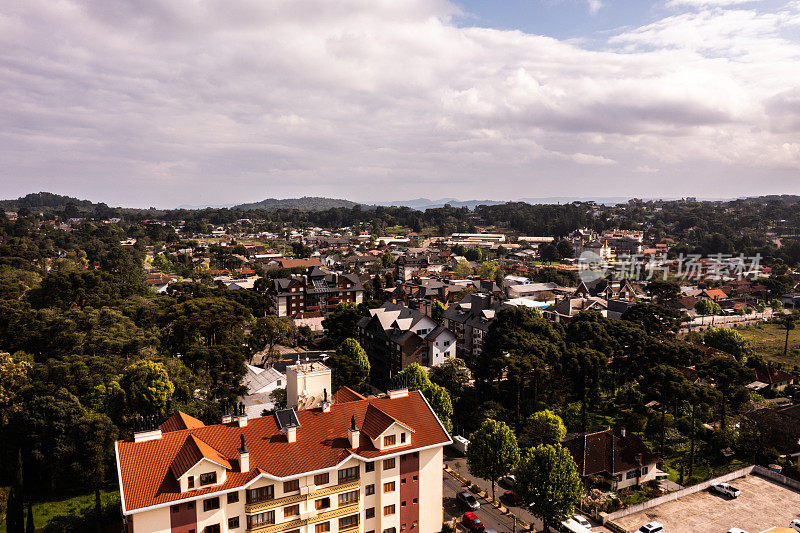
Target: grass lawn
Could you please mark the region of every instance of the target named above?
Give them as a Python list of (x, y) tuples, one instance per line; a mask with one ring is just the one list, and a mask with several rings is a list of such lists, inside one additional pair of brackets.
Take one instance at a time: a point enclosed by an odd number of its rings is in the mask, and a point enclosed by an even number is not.
[[(37, 529), (43, 528), (49, 521), (53, 517), (60, 515), (71, 515), (78, 514), (85, 507), (90, 506), (94, 507), (94, 492), (89, 493), (73, 494), (65, 494), (61, 497), (46, 498), (33, 504), (34, 523)], [(119, 492), (116, 490), (107, 490), (105, 489), (101, 491), (101, 500), (104, 505), (119, 500)], [(6, 526), (5, 521), (0, 521), (0, 533), (6, 533)], [(27, 505), (25, 511), (27, 519)]]
[(779, 324), (764, 323), (737, 329), (743, 336), (750, 341), (756, 354), (760, 354), (768, 361), (784, 363), (792, 367), (800, 364), (800, 327), (790, 331), (788, 351), (786, 358), (783, 354), (786, 332)]

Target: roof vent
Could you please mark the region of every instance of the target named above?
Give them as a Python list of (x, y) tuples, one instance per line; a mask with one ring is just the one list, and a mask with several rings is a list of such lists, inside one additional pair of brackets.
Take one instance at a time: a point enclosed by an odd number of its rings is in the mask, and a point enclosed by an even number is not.
[(299, 426), (300, 425), (295, 412), (293, 409), (285, 409), (283, 410), (279, 410), (275, 412), (275, 417), (278, 427), (282, 433), (286, 434), (289, 442), (295, 442), (296, 438), (296, 431)]
[(403, 389), (390, 390), (388, 393), (390, 399), (394, 399), (398, 398), (407, 397), (409, 392), (407, 388), (401, 388)]

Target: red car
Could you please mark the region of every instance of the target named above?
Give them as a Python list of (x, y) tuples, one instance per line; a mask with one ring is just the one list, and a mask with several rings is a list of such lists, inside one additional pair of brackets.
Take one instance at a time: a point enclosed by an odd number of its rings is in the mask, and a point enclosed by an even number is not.
[(501, 497), (501, 501), (509, 506), (518, 506), (520, 503), (519, 499), (513, 491), (506, 491)]
[(473, 531), (480, 532), (484, 531), (485, 529), (484, 525), (480, 519), (472, 512), (465, 512), (462, 519), (462, 523), (469, 529)]

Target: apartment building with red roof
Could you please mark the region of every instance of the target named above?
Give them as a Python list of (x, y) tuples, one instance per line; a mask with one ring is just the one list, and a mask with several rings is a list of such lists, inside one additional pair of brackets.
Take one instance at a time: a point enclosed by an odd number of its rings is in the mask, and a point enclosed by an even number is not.
[(183, 413), (177, 413), (155, 430), (135, 433), (133, 439), (119, 441), (115, 444), (122, 508), (128, 533), (215, 533), (219, 532), (314, 533), (362, 532), (367, 533), (430, 533), (442, 530), (442, 476), (443, 448), (452, 441), (421, 392), (393, 391), (382, 397), (366, 398), (346, 388), (329, 397), (325, 391), (301, 390), (305, 397), (322, 398), (310, 409), (277, 411), (273, 416), (249, 418), (245, 415), (226, 416), (221, 424), (207, 425)]

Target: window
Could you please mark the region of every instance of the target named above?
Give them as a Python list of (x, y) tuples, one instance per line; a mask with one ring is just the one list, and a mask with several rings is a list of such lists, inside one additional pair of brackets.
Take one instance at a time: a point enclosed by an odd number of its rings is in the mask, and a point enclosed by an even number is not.
[(391, 458), (383, 461), (383, 470), (387, 470), (395, 468), (395, 458)]
[(395, 513), (395, 505), (389, 505), (384, 507), (383, 511), (383, 515), (386, 516), (394, 515)]
[(247, 528), (250, 529), (252, 528), (275, 523), (275, 511), (273, 510), (247, 516)]
[(406, 507), (407, 503), (404, 499), (401, 503), (401, 507)]
[(248, 490), (247, 495), (247, 503), (256, 503), (260, 502), (274, 499), (274, 489), (273, 485), (266, 486)]
[(329, 483), (329, 473), (326, 473), (322, 474), (318, 474), (314, 476), (314, 481), (315, 485), (324, 485)]
[(324, 497), (326, 498), (322, 498), (315, 500), (315, 509), (319, 510), (321, 509), (325, 509), (330, 507), (330, 498), (328, 497)]
[(192, 510), (190, 509), (194, 509), (194, 502), (188, 502), (187, 505), (187, 509)]
[(383, 492), (385, 493), (394, 492), (395, 490), (395, 483), (393, 480), (392, 482), (388, 482), (384, 483), (383, 488)]
[(358, 502), (359, 498), (359, 490), (349, 491), (350, 492), (340, 493), (338, 496), (338, 502), (339, 506), (341, 506), (353, 503)]
[(418, 480), (418, 475), (413, 475), (413, 480), (416, 481)]
[(359, 522), (359, 514), (350, 515), (345, 517), (339, 518), (338, 526), (340, 530), (348, 528), (353, 526), (357, 526)]
[(374, 518), (375, 514), (375, 508), (373, 507), (369, 508), (368, 507), (365, 511), (365, 518), (367, 519)]
[(418, 502), (418, 498), (413, 498), (412, 503), (416, 505)]
[(383, 533), (396, 533), (396, 528), (392, 527), (393, 528), (388, 528), (383, 530)]
[(171, 508), (171, 512), (174, 513), (178, 513), (180, 510), (180, 505), (172, 505)]
[(187, 478), (187, 482), (188, 488), (194, 488), (194, 476), (190, 476)]
[(300, 507), (298, 503), (293, 505), (287, 506), (283, 508), (283, 514), (284, 518), (288, 517), (297, 516), (300, 514)]
[(388, 435), (384, 437), (383, 442), (384, 446), (391, 446), (395, 445), (396, 440), (396, 436), (394, 435)]
[(200, 485), (202, 486), (211, 484), (215, 484), (217, 481), (217, 477), (216, 472), (212, 472), (208, 473), (204, 473), (200, 475)]
[(401, 480), (401, 484), (405, 484), (407, 483), (407, 479), (406, 478), (402, 478)]
[(648, 473), (649, 467), (645, 466), (641, 468), (641, 471), (642, 475), (646, 475)]
[(406, 529), (406, 524), (404, 523), (402, 523), (400, 529), (400, 531), (405, 531)]
[(277, 380), (276, 385), (278, 386), (276, 387), (281, 387), (281, 380)]
[(227, 503), (230, 504), (235, 503), (239, 501), (239, 494), (237, 490), (236, 492), (232, 492), (227, 494)]
[(373, 472), (375, 469), (375, 464), (374, 462), (370, 462), (365, 464), (365, 472)]
[(360, 470), (358, 466), (354, 467), (338, 470), (338, 481), (340, 484), (358, 480), (360, 475)]
[(213, 498), (210, 498), (203, 501), (203, 507), (204, 511), (209, 511), (219, 509), (220, 505), (218, 496)]
[(204, 530), (205, 533), (220, 533), (221, 529), (219, 524), (213, 524), (215, 525), (210, 525), (205, 527)]
[(614, 477), (615, 480), (619, 482), (620, 481), (622, 481), (622, 474), (620, 473), (621, 474), (616, 474)]
[(228, 519), (228, 527), (229, 529), (233, 529), (238, 528), (240, 524), (239, 522), (239, 518), (237, 515), (236, 517), (232, 517)]
[(637, 471), (635, 470), (633, 470), (626, 473), (626, 479), (632, 479), (637, 477)]
[(330, 531), (330, 523), (328, 522), (324, 522), (315, 525), (315, 533), (326, 533)]
[(406, 441), (406, 433), (404, 432), (403, 431), (400, 435), (400, 441), (401, 443), (405, 443)]
[(291, 480), (283, 483), (283, 489), (284, 493), (292, 492), (300, 490), (299, 489), (299, 479), (294, 479), (296, 480)]
[(374, 484), (370, 484), (365, 486), (365, 494), (366, 496), (373, 495), (375, 492), (375, 486)]

